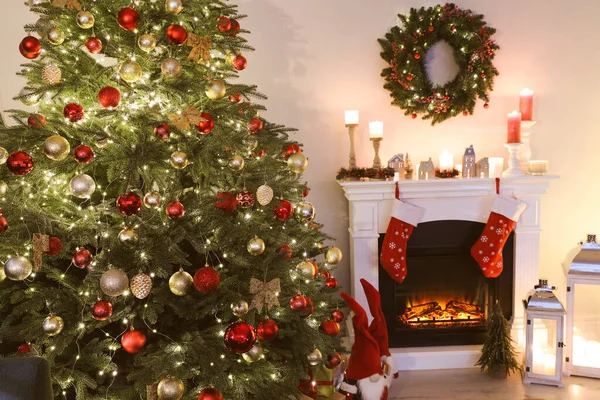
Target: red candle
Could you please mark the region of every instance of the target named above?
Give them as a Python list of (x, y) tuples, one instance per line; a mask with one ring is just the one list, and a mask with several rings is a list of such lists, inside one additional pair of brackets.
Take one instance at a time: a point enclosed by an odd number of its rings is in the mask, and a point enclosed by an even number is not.
[(520, 91), (520, 97), (519, 110), (522, 115), (522, 121), (532, 121), (533, 101), (533, 91), (527, 88)]
[(513, 113), (508, 114), (508, 126), (507, 143), (521, 143), (521, 114), (516, 111), (511, 112)]

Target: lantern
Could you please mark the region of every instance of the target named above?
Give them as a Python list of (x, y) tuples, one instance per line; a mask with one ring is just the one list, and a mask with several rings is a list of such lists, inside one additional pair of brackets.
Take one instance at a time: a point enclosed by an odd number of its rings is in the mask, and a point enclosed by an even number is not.
[(566, 376), (573, 375), (600, 378), (600, 244), (596, 243), (596, 235), (588, 235), (587, 242), (579, 245), (568, 254), (563, 265), (567, 278), (567, 291), (566, 295), (567, 305), (566, 334), (569, 345), (566, 349)]
[(551, 385), (563, 387), (562, 378), (564, 334), (565, 309), (553, 292), (557, 288), (548, 285), (547, 280), (540, 279), (534, 290), (530, 291), (525, 301), (524, 299), (526, 332), (525, 349), (526, 353), (524, 371), (524, 383), (531, 383)]

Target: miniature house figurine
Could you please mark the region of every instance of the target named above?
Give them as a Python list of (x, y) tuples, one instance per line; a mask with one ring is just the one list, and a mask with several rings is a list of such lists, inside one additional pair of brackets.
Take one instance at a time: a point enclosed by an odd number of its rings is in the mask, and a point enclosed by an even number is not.
[(474, 148), (471, 144), (465, 151), (463, 157), (462, 170), (462, 174), (463, 178), (470, 178), (477, 177), (476, 172), (476, 158)]
[[(488, 178), (489, 176), (489, 161), (487, 157), (485, 157), (477, 162), (476, 165), (476, 177), (481, 178)], [(464, 173), (463, 171), (463, 176), (465, 176)]]
[(435, 167), (433, 162), (431, 158), (428, 159), (430, 160), (421, 162), (419, 166), (418, 177), (419, 180), (423, 180), (434, 179), (435, 177)]
[(399, 153), (394, 156), (388, 161), (388, 167), (392, 169), (396, 172), (400, 172), (403, 170), (404, 166), (404, 158), (403, 153)]

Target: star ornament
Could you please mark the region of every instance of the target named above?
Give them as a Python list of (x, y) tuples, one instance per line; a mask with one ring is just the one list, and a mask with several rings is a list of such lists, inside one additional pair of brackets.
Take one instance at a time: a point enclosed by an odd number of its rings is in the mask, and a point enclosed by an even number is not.
[(211, 60), (210, 50), (212, 47), (212, 40), (210, 36), (206, 36), (200, 37), (192, 33), (188, 37), (186, 44), (191, 47), (193, 47), (187, 59), (192, 60), (196, 62), (204, 61), (205, 62)]
[(79, 2), (79, 0), (54, 0), (51, 5), (58, 8), (62, 8), (66, 7), (69, 9), (73, 9), (78, 11), (82, 11), (82, 8)]
[(206, 121), (201, 115), (201, 112), (197, 110), (195, 106), (191, 105), (183, 112), (179, 111), (168, 114), (168, 119), (180, 130), (185, 130), (190, 128), (190, 124), (197, 125), (201, 122)]

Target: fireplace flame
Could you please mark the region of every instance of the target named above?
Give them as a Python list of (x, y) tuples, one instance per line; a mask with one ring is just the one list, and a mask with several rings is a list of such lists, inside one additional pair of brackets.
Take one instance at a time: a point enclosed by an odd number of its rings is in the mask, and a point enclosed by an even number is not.
[(407, 327), (412, 329), (429, 328), (449, 328), (454, 327), (477, 326), (485, 325), (485, 315), (480, 306), (463, 301), (457, 300), (439, 301), (431, 301), (415, 305), (409, 304), (402, 316), (399, 317), (400, 321)]

